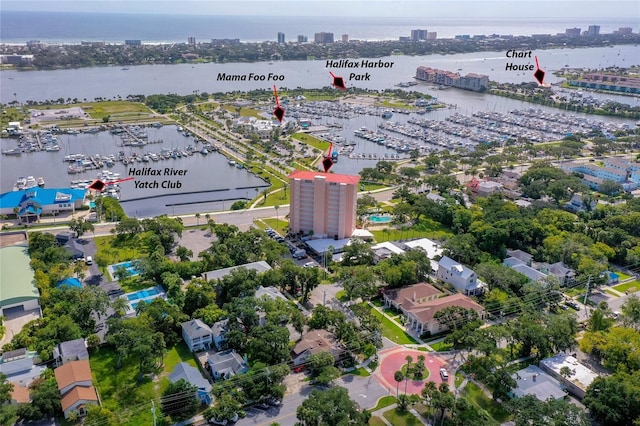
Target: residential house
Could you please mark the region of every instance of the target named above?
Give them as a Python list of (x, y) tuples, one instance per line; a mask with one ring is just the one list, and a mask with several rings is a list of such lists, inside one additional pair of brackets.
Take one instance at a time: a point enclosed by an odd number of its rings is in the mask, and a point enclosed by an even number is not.
[(207, 350), (211, 347), (213, 333), (210, 327), (199, 319), (195, 319), (188, 321), (181, 324), (182, 328), (182, 336), (187, 345), (192, 352)]
[(524, 262), (520, 259), (514, 257), (510, 257), (503, 260), (503, 265), (508, 267), (520, 273), (525, 276), (532, 281), (537, 282), (544, 282), (547, 277), (547, 275), (529, 266)]
[(13, 405), (23, 404), (27, 404), (31, 402), (30, 394), (28, 387), (13, 383), (13, 389), (11, 393), (11, 398), (9, 402)]
[(22, 348), (17, 350), (4, 352), (0, 360), (0, 373), (5, 375), (8, 381), (16, 385), (27, 387), (47, 368), (43, 366), (34, 365), (32, 354), (28, 353), (26, 349)]
[(231, 349), (209, 355), (207, 363), (207, 367), (215, 380), (228, 379), (236, 375), (245, 373), (249, 370), (248, 361), (245, 354), (244, 358)]
[(566, 395), (565, 387), (557, 380), (545, 372), (535, 365), (530, 365), (513, 374), (512, 377), (516, 382), (516, 387), (509, 392), (509, 396), (513, 398), (519, 398), (528, 395), (534, 395), (538, 400), (542, 401), (563, 399)]
[[(564, 384), (568, 392), (581, 399), (586, 395), (587, 388), (598, 376), (596, 373), (582, 364), (573, 356), (561, 353), (552, 357), (544, 359), (540, 361), (540, 368)], [(563, 367), (567, 367), (570, 374), (567, 376), (563, 375)]]
[(99, 404), (99, 402), (96, 391), (92, 384), (91, 370), (88, 360), (80, 360), (76, 361), (71, 361), (55, 369), (54, 371), (61, 397), (61, 406), (66, 419), (74, 412), (78, 412), (81, 417), (86, 414), (85, 407), (88, 405)]
[(372, 246), (371, 247), (374, 253), (374, 261), (377, 263), (385, 259), (390, 258), (394, 254), (401, 254), (405, 252), (403, 250), (391, 242), (383, 242)]
[(430, 285), (425, 283), (419, 283), (407, 287), (384, 290), (382, 293), (385, 307), (392, 308), (405, 314), (416, 306), (424, 303), (428, 301), (434, 300), (444, 295), (441, 291)]
[(225, 344), (227, 340), (226, 335), (229, 329), (229, 319), (224, 319), (213, 324), (211, 328), (212, 341), (216, 349), (220, 350), (223, 349)]
[(478, 295), (483, 293), (486, 284), (477, 278), (477, 274), (469, 268), (461, 264), (446, 256), (443, 256), (438, 262), (438, 268), (436, 272), (436, 277), (441, 280), (452, 285), (456, 289), (466, 295)]
[(518, 249), (516, 250), (511, 250), (507, 249), (507, 253), (508, 257), (512, 257), (520, 260), (525, 264), (528, 266), (532, 266), (533, 255), (527, 252)]
[(302, 336), (300, 340), (297, 342), (292, 351), (292, 356), (294, 363), (294, 367), (304, 363), (310, 355), (322, 352), (327, 352), (332, 354), (336, 360), (339, 358), (342, 348), (338, 341), (332, 333), (326, 330), (311, 330)]
[(206, 279), (204, 281), (216, 280), (220, 279), (229, 274), (235, 270), (242, 268), (249, 270), (254, 270), (258, 273), (266, 272), (268, 270), (272, 269), (269, 264), (264, 261), (258, 261), (254, 262), (236, 266), (220, 269), (206, 272), (202, 274), (202, 278)]
[(498, 193), (502, 191), (504, 187), (502, 183), (491, 181), (480, 181), (477, 186), (477, 197), (487, 197), (494, 193)]
[(543, 263), (539, 264), (537, 268), (540, 272), (557, 277), (558, 280), (561, 286), (566, 286), (571, 284), (575, 281), (576, 275), (575, 271), (567, 266), (562, 262), (558, 262), (553, 264)]
[(169, 376), (169, 380), (174, 383), (182, 379), (189, 383), (197, 388), (197, 399), (203, 404), (210, 405), (213, 401), (212, 395), (210, 393), (211, 389), (211, 385), (208, 380), (205, 379), (197, 368), (192, 366), (185, 362), (182, 362), (177, 365)]
[(71, 361), (84, 360), (88, 360), (89, 356), (86, 344), (84, 339), (80, 338), (74, 340), (63, 342), (55, 346), (53, 350), (53, 356), (57, 368)]
[(447, 326), (440, 324), (435, 317), (438, 312), (448, 307), (459, 307), (470, 310), (474, 310), (478, 315), (479, 318), (484, 319), (484, 311), (483, 307), (468, 297), (462, 294), (455, 294), (431, 300), (413, 306), (410, 310), (406, 310), (407, 321), (405, 327), (409, 330), (421, 335), (426, 333), (433, 334), (443, 332), (448, 330)]

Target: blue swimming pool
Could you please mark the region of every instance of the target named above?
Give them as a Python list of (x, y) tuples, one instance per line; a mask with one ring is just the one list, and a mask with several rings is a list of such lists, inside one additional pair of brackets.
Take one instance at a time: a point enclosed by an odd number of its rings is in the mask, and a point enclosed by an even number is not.
[(384, 216), (370, 215), (369, 217), (369, 221), (373, 223), (388, 223), (392, 221), (393, 220), (392, 216)]
[(116, 264), (111, 265), (111, 267), (115, 273), (117, 271), (121, 268), (125, 268), (128, 272), (130, 277), (131, 276), (136, 276), (140, 274), (140, 271), (137, 269), (138, 265), (138, 261), (125, 261), (127, 262), (123, 262)]
[(148, 288), (125, 294), (123, 297), (126, 297), (130, 304), (131, 310), (135, 311), (137, 306), (143, 301), (149, 303), (154, 299), (158, 297), (167, 298), (161, 286), (157, 286)]

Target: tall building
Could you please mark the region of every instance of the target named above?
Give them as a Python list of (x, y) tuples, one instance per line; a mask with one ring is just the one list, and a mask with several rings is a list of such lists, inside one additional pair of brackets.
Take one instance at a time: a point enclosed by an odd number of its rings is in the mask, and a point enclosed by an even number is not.
[(304, 43), (308, 42), (308, 37), (305, 35), (298, 35), (297, 38), (297, 42), (300, 43)]
[(600, 33), (600, 26), (598, 25), (590, 25), (588, 28), (586, 35), (589, 36), (598, 36)]
[(617, 32), (618, 34), (623, 35), (628, 35), (633, 34), (632, 29), (631, 27), (620, 27)]
[(343, 43), (347, 43), (349, 40), (349, 35), (347, 34), (342, 34), (342, 41)]
[(411, 41), (422, 41), (427, 39), (427, 30), (425, 29), (417, 29), (415, 30), (411, 30)]
[(361, 177), (357, 176), (297, 170), (289, 175), (291, 197), (289, 219), (289, 226), (294, 233), (313, 231), (313, 235), (341, 239), (350, 237), (355, 229), (356, 218), (357, 185)]
[(188, 44), (195, 47), (196, 45), (196, 37), (194, 36), (189, 36), (188, 39)]
[(581, 28), (580, 28), (574, 27), (576, 28), (567, 28), (565, 31), (565, 35), (569, 36), (570, 37), (577, 37), (581, 35)]
[(278, 32), (277, 36), (277, 40), (279, 44), (284, 44), (285, 42), (285, 34), (282, 32)]
[(125, 40), (125, 46), (141, 46), (142, 44), (141, 40)]
[(437, 32), (427, 32), (427, 40), (436, 40), (437, 38)]
[(315, 33), (314, 36), (314, 42), (317, 43), (323, 43), (327, 44), (335, 42), (334, 41), (334, 34), (332, 33), (325, 32), (321, 32), (319, 33)]

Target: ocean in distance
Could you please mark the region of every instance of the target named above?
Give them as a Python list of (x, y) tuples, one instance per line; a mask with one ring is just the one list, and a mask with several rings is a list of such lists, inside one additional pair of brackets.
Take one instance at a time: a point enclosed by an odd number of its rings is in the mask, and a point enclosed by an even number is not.
[(121, 43), (126, 39), (139, 39), (146, 43), (162, 43), (185, 42), (189, 36), (195, 36), (198, 41), (227, 38), (239, 38), (242, 42), (276, 41), (278, 32), (285, 32), (286, 41), (295, 41), (298, 34), (307, 35), (311, 42), (315, 32), (333, 32), (337, 41), (344, 34), (348, 34), (351, 40), (397, 40), (399, 36), (408, 36), (411, 30), (419, 28), (437, 32), (439, 38), (451, 38), (459, 34), (503, 34), (522, 35), (563, 33), (566, 28), (581, 27), (584, 31), (590, 25), (601, 25), (601, 33), (609, 33), (621, 27), (629, 26), (638, 29), (637, 17), (574, 19), (570, 17), (548, 18), (475, 19), (471, 18), (431, 18), (427, 16), (403, 18), (371, 17), (307, 17), (172, 15), (75, 13), (61, 12), (28, 12), (7, 11), (0, 13), (0, 43), (17, 44), (32, 40), (38, 40), (49, 43), (78, 43), (82, 41), (99, 41)]

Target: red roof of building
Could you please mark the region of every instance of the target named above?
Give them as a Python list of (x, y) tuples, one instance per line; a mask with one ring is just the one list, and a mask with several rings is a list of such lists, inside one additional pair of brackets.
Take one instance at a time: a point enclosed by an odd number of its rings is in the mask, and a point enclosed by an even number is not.
[(318, 172), (308, 171), (296, 170), (288, 176), (291, 179), (304, 179), (313, 180), (317, 177), (324, 177), (327, 182), (331, 182), (348, 184), (352, 184), (354, 185), (358, 183), (361, 177), (354, 175), (350, 175)]

